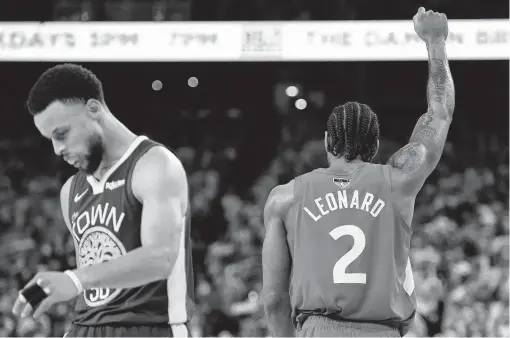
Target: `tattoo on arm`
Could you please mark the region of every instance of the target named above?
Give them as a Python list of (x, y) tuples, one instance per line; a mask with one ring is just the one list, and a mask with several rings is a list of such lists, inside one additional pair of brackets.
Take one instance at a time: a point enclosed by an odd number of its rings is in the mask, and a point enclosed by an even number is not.
[(429, 75), (427, 87), (427, 94), (428, 108), (427, 112), (420, 117), (413, 131), (409, 144), (401, 149), (391, 157), (388, 163), (397, 168), (401, 169), (404, 174), (410, 174), (414, 172), (427, 162), (431, 172), (436, 166), (442, 154), (454, 108), (455, 100), (454, 86), (446, 56), (444, 45), (431, 45), (429, 48)]
[(438, 131), (435, 127), (434, 118), (435, 120), (434, 112), (430, 107), (427, 112), (420, 117), (414, 129), (411, 137), (409, 142), (418, 142), (427, 145), (431, 141), (435, 141), (438, 137)]
[(414, 142), (409, 144), (408, 144), (399, 150), (389, 159), (388, 163), (394, 167), (400, 169), (405, 175), (410, 174), (420, 168), (423, 162), (426, 155), (426, 150), (424, 146), (419, 143)]
[(429, 151), (441, 154), (443, 149), (448, 128), (445, 128), (445, 122), (449, 123), (452, 117), (454, 108), (454, 86), (445, 52), (444, 46), (429, 46), (429, 77), (427, 87), (427, 93), (428, 109), (426, 113), (420, 117), (418, 121), (411, 137), (410, 142), (418, 142), (426, 146)]
[(429, 60), (429, 79), (427, 87), (428, 93), (428, 101), (432, 100), (441, 103), (447, 103), (447, 101), (451, 99), (451, 95), (453, 95), (453, 83), (451, 80), (451, 76), (449, 73), (449, 66), (447, 60), (442, 60), (433, 58)]
[(433, 43), (427, 46), (429, 55), (428, 62), (429, 76), (427, 86), (427, 100), (429, 107), (438, 118), (452, 119), (455, 102), (455, 92), (454, 85), (449, 66), (444, 42), (440, 42), (438, 43)]

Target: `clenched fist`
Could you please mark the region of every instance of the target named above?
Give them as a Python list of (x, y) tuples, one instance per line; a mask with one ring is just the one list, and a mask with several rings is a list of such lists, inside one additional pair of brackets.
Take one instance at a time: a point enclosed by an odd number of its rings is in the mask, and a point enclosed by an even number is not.
[(423, 7), (419, 7), (417, 14), (413, 18), (414, 28), (419, 37), (425, 42), (428, 43), (434, 42), (439, 40), (446, 41), (448, 34), (448, 29), (447, 18), (445, 14), (431, 11), (432, 10), (426, 11)]

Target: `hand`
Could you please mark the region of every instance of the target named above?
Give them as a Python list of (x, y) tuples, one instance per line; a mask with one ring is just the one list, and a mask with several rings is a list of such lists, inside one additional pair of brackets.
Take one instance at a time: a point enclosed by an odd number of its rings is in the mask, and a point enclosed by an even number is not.
[[(48, 296), (41, 302), (33, 314), (34, 319), (38, 317), (50, 309), (50, 307), (57, 303), (68, 301), (74, 298), (78, 295), (78, 290), (74, 283), (68, 275), (62, 272), (43, 272), (38, 274), (24, 287), (26, 288), (35, 283), (42, 287), (45, 292)], [(33, 311), (32, 307), (20, 293), (20, 295), (14, 305), (12, 310), (15, 315), (21, 315), (22, 318), (29, 316)]]
[(448, 34), (448, 29), (447, 18), (445, 14), (441, 13), (434, 12), (430, 10), (426, 12), (424, 8), (420, 7), (417, 13), (413, 18), (414, 28), (419, 37), (425, 42), (428, 43), (434, 42), (438, 40), (442, 41), (446, 41)]

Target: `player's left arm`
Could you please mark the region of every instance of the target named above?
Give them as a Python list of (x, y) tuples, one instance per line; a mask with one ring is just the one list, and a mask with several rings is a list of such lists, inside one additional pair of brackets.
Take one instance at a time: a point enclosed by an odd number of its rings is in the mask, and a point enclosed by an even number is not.
[(287, 234), (284, 222), (283, 217), (292, 203), (294, 182), (293, 181), (287, 185), (279, 186), (273, 189), (268, 198), (264, 210), (264, 221), (266, 232), (262, 252), (263, 278), (263, 300), (267, 323), (271, 336), (280, 337), (290, 337), (295, 336), (295, 332), (291, 318), (291, 307), (289, 291), (291, 267), (291, 259), (290, 252), (287, 241)]
[(184, 225), (188, 201), (188, 190), (186, 173), (179, 159), (167, 149), (162, 147), (154, 147), (141, 157), (135, 167), (132, 178), (132, 189), (135, 197), (143, 204), (141, 224), (141, 238), (142, 246), (108, 262), (85, 267), (74, 270), (84, 289), (97, 288), (130, 288), (168, 278), (172, 271), (181, 247), (180, 243)]

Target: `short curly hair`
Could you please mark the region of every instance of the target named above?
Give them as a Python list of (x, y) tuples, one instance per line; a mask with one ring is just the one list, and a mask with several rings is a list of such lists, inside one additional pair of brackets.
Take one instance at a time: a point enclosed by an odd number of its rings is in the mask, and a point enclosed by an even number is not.
[(59, 100), (65, 102), (85, 102), (90, 99), (95, 99), (104, 103), (104, 97), (102, 83), (93, 72), (79, 65), (67, 63), (58, 65), (48, 69), (40, 76), (31, 89), (26, 104), (29, 112), (33, 115), (40, 113), (55, 101)]
[(358, 102), (348, 102), (334, 108), (328, 120), (327, 125), (328, 136), (327, 145), (327, 151), (336, 156), (344, 156), (347, 161), (351, 161), (360, 156), (363, 161), (368, 162), (372, 161), (376, 154), (377, 150), (377, 143), (379, 139), (379, 124), (377, 116), (368, 105), (362, 104)]

